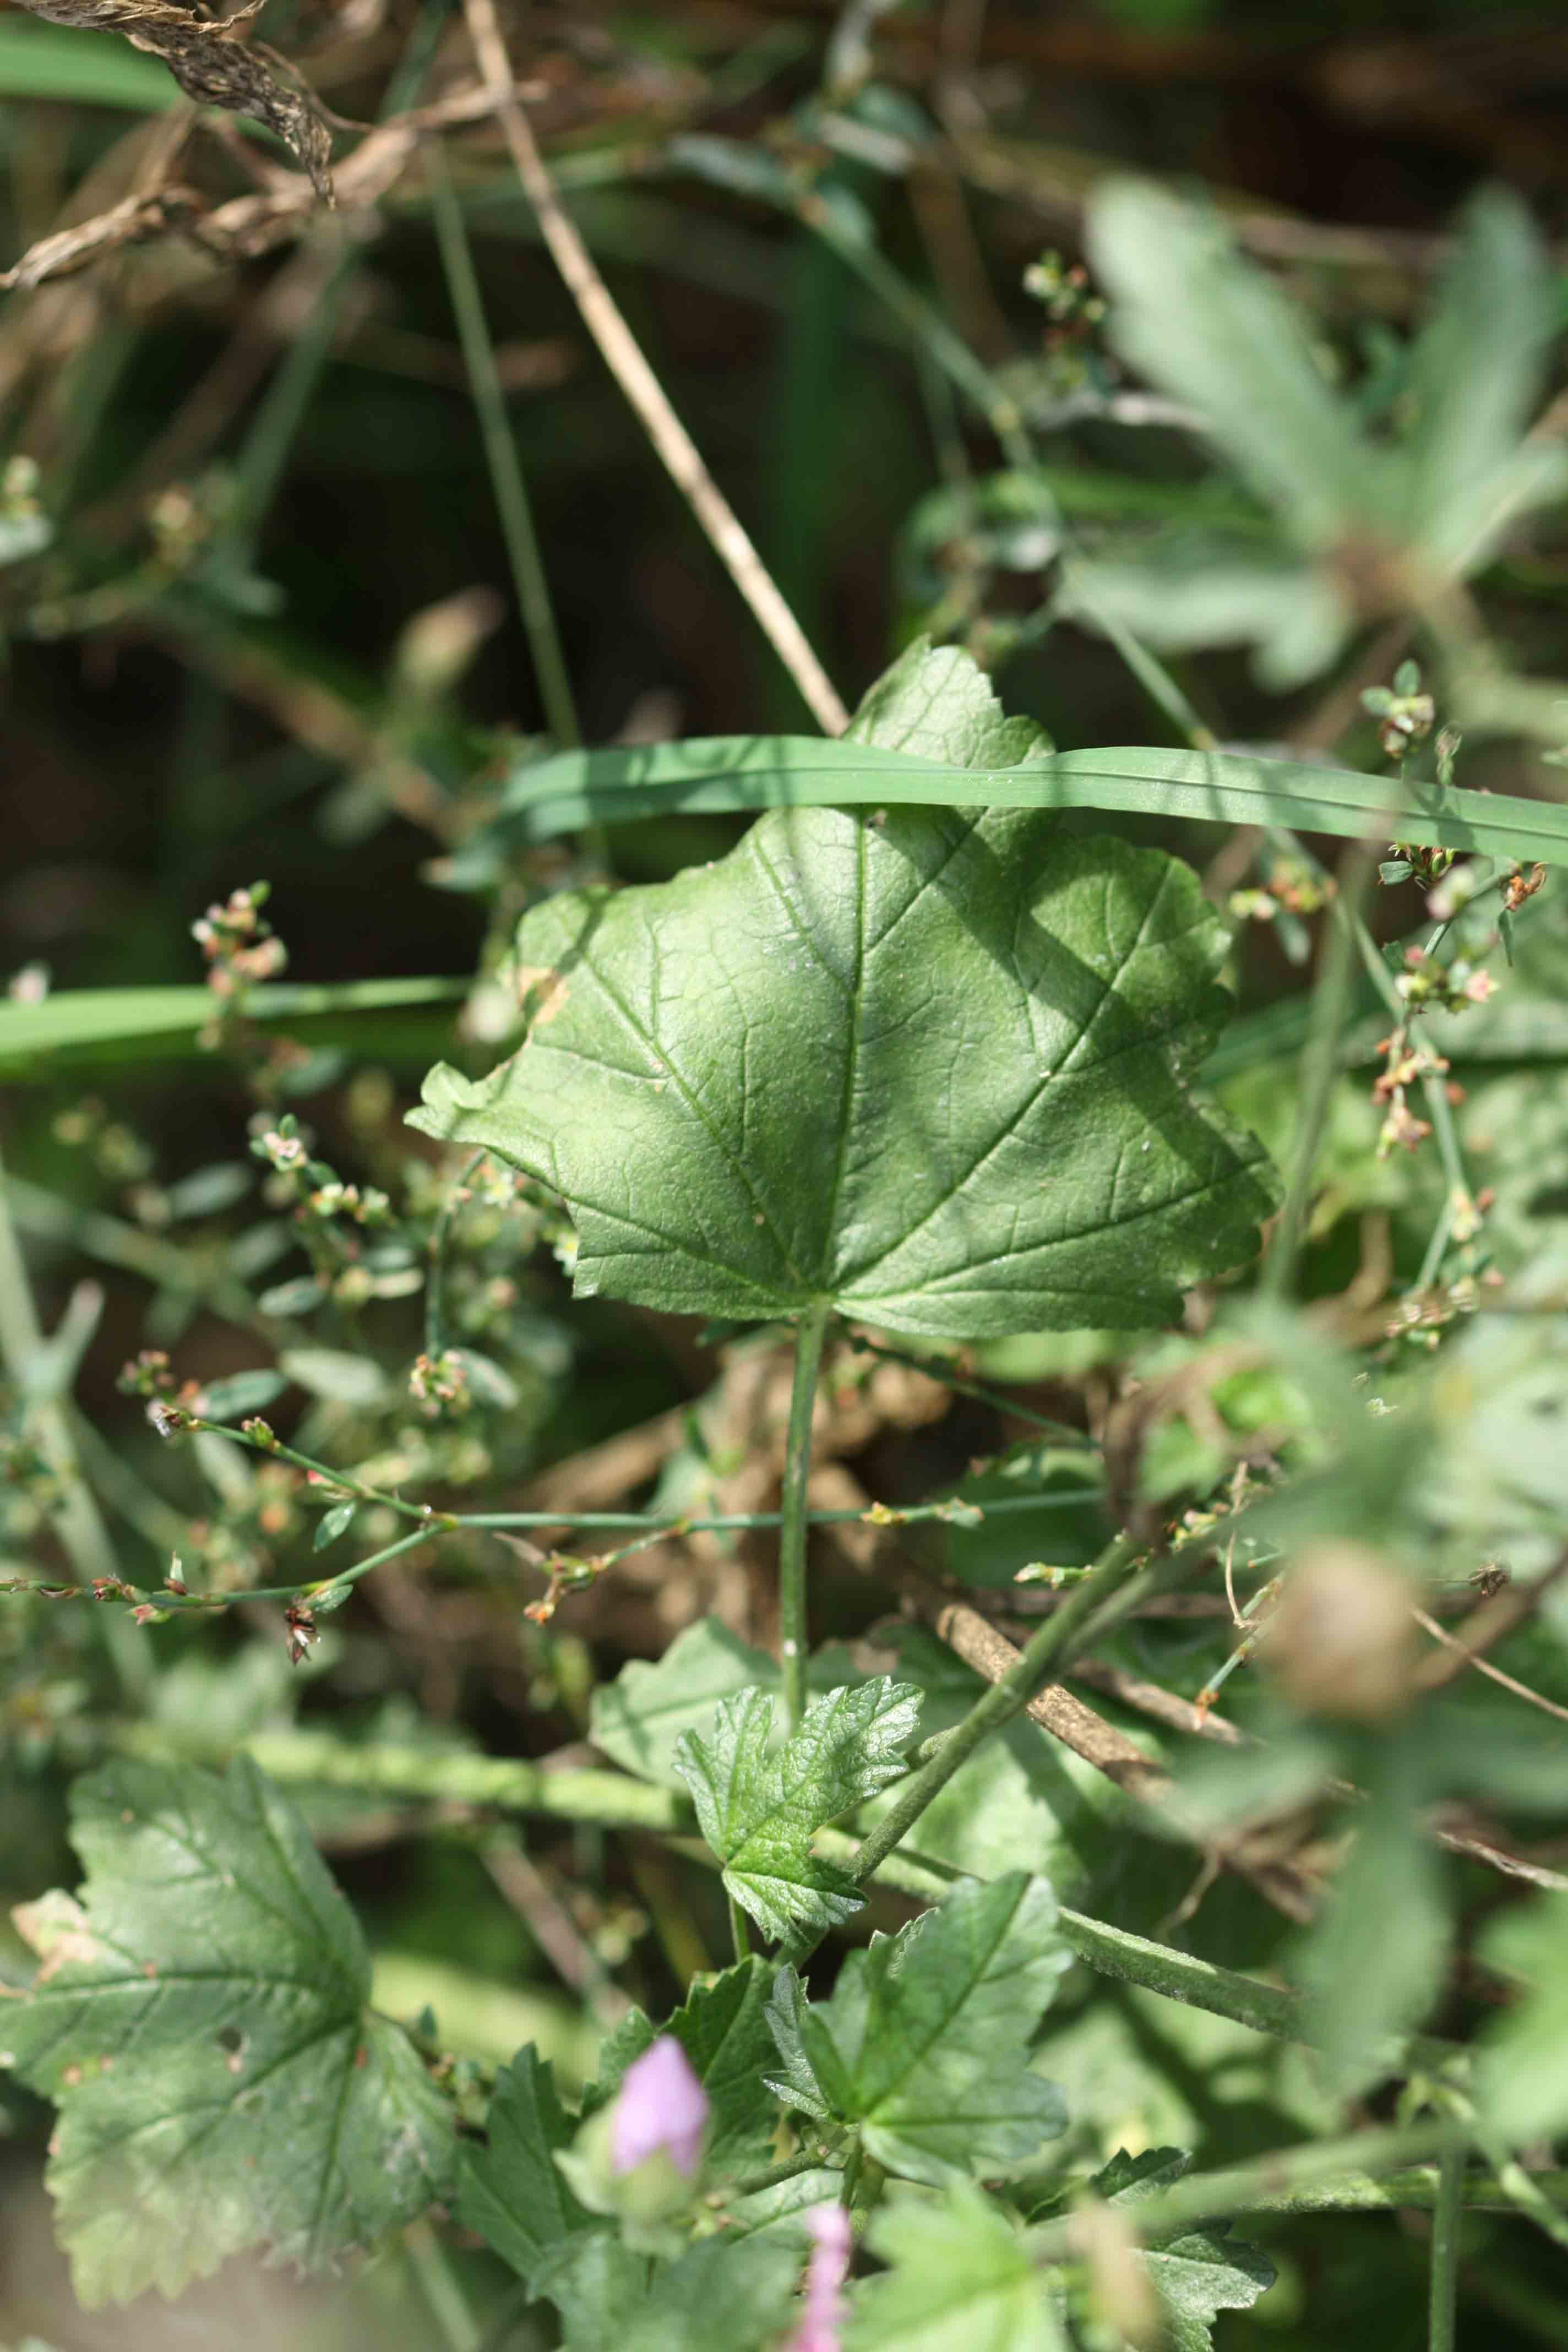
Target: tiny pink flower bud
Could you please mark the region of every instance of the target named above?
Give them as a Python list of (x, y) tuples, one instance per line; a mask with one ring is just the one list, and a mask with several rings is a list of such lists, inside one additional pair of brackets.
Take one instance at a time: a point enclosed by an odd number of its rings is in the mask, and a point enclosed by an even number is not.
[(666, 2149), (680, 2172), (690, 2179), (699, 2165), (709, 2111), (709, 2099), (678, 2040), (664, 2034), (626, 2069), (611, 2116), (610, 2151), (612, 2172), (622, 2177), (660, 2149)]
[(789, 2341), (786, 2352), (841, 2352), (840, 2326), (844, 2314), (841, 2289), (848, 2269), (852, 2247), (850, 2215), (841, 2204), (833, 2203), (814, 2207), (805, 2218), (815, 2242), (805, 2280), (805, 2308), (801, 2322)]

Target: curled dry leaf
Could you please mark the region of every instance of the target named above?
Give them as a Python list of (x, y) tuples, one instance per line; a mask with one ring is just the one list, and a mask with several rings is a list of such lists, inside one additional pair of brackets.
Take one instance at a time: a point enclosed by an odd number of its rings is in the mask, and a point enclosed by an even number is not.
[[(424, 136), (448, 125), (479, 120), (496, 110), (496, 94), (478, 88), (392, 120), (370, 131), (335, 173), (336, 198), (344, 211), (369, 207), (392, 190), (415, 155)], [(204, 247), (226, 258), (254, 257), (297, 236), (312, 204), (311, 191), (298, 175), (279, 175), (275, 184), (219, 205), (192, 224), (192, 232)]]
[(200, 208), (194, 191), (180, 185), (169, 185), (151, 195), (130, 197), (107, 211), (36, 242), (12, 268), (0, 274), (0, 289), (30, 288), (80, 268), (110, 251), (165, 233), (191, 219)]
[[(310, 181), (295, 172), (270, 171), (265, 188), (205, 210), (193, 189), (174, 184), (151, 194), (129, 198), (107, 211), (38, 241), (0, 279), (0, 289), (30, 288), (82, 268), (109, 252), (176, 230), (225, 260), (254, 257), (299, 234), (316, 203), (316, 191)], [(372, 131), (334, 174), (336, 200), (344, 211), (363, 210), (377, 202), (396, 184), (426, 135), (449, 125), (481, 119), (495, 110), (495, 94), (478, 88), (397, 118)]]
[(317, 196), (331, 203), (331, 140), (326, 122), (311, 98), (282, 83), (261, 58), (234, 36), (258, 12), (263, 0), (248, 0), (229, 17), (208, 21), (170, 0), (23, 0), (32, 12), (68, 27), (116, 31), (164, 63), (185, 94), (196, 102), (254, 117), (274, 131), (303, 165)]

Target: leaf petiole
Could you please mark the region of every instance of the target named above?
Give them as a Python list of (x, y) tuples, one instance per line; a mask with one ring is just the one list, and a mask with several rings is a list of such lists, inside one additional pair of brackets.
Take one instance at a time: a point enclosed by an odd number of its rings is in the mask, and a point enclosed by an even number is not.
[(812, 1307), (796, 1323), (794, 1375), (781, 1504), (779, 1565), (780, 1648), (783, 1694), (788, 1730), (798, 1729), (805, 1707), (808, 1645), (806, 1592), (807, 1495), (811, 1463), (811, 1425), (823, 1347), (831, 1307), (825, 1302)]

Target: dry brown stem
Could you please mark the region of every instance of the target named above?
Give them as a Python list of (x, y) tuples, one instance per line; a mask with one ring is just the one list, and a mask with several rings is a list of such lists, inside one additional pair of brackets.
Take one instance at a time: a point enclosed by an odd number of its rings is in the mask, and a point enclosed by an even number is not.
[(490, 92), (521, 182), (536, 213), (544, 240), (595, 341), (658, 455), (825, 733), (839, 734), (848, 723), (847, 711), (743, 527), (717, 485), (611, 295), (575, 226), (564, 210), (515, 92), (513, 74), (492, 0), (465, 0), (465, 13), (482, 75)]

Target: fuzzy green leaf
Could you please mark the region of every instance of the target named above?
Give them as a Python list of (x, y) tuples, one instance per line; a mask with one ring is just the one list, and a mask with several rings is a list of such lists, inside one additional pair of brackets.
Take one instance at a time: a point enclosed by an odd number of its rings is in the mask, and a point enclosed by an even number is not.
[[(1163, 2308), (1170, 2352), (1213, 2352), (1213, 2326), (1223, 2311), (1249, 2309), (1275, 2281), (1274, 2265), (1256, 2247), (1231, 2240), (1226, 2223), (1191, 2232), (1141, 2252), (1139, 2258)], [(1180, 2179), (1189, 2168), (1190, 2156), (1176, 2148), (1150, 2149), (1135, 2159), (1120, 2150), (1091, 2185), (1110, 2204), (1136, 2209), (1138, 2201)]]
[[(1136, 1914), (1152, 1924), (1170, 1906), (1165, 1874), (1156, 1865), (1174, 1852), (1138, 1835), (1129, 1799), (1104, 1775), (1067, 1750), (1027, 1717), (1020, 1717), (975, 1748), (901, 1841), (901, 1852), (986, 1878), (1022, 1866), (1049, 1877), (1060, 1899), (1093, 1908), (1106, 1879), (1135, 1879), (1154, 1907)], [(777, 1691), (778, 1664), (713, 1619), (703, 1619), (682, 1632), (657, 1661), (633, 1661), (594, 1695), (592, 1733), (595, 1745), (628, 1771), (673, 1788), (682, 1785), (672, 1760), (682, 1733), (706, 1727), (719, 1703), (751, 1686)], [(925, 1630), (910, 1624), (891, 1631), (895, 1677), (921, 1693), (921, 1730), (927, 1738), (953, 1727), (985, 1688), (981, 1677)], [(814, 1694), (864, 1678), (842, 1644), (827, 1644), (810, 1657), (807, 1680)], [(892, 1790), (860, 1807), (853, 1824), (861, 1834), (897, 1797)], [(1016, 1521), (996, 1519), (964, 1543), (1008, 1542)]]
[(1568, 2128), (1568, 1895), (1558, 1892), (1530, 1908), (1506, 1910), (1488, 1927), (1479, 1949), (1487, 1963), (1525, 1981), (1526, 1992), (1487, 2032), (1478, 2085), (1488, 2120), (1514, 2144), (1545, 2138)]
[(616, 2240), (600, 2234), (570, 2246), (541, 2279), (541, 2287), (562, 2309), (565, 2352), (757, 2352), (779, 2335), (790, 2320), (799, 2267), (798, 2252), (787, 2239), (711, 2237), (694, 2245), (648, 2280), (647, 2263)]
[(1408, 527), (1436, 565), (1460, 573), (1475, 567), (1520, 513), (1568, 488), (1568, 461), (1555, 436), (1527, 436), (1556, 328), (1548, 257), (1522, 201), (1508, 191), (1492, 187), (1472, 199), (1438, 301), (1415, 344), (1411, 366), (1415, 423), (1406, 458)]
[(916, 640), (867, 692), (842, 740), (881, 751), (904, 752), (968, 769), (1021, 766), (1047, 755), (1052, 748), (1049, 737), (1031, 718), (1007, 718), (987, 678), (970, 655), (956, 646), (933, 646), (924, 638)]
[(1375, 2080), (1386, 2067), (1390, 2046), (1423, 2023), (1440, 1989), (1453, 1933), (1440, 1865), (1420, 1821), (1421, 1805), (1434, 1791), (1438, 1760), (1409, 1732), (1387, 1743), (1366, 1803), (1355, 1815), (1353, 1840), (1320, 1916), (1307, 1934), (1297, 1961), (1300, 1979), (1312, 2000), (1331, 2078), (1346, 2095)]
[(1173, 1318), (1183, 1290), (1249, 1258), (1276, 1192), (1258, 1144), (1190, 1094), (1185, 1080), (1216, 1039), (1229, 1003), (1213, 978), (1227, 938), (1189, 869), (1160, 853), (1065, 835), (1045, 816), (896, 810), (879, 822), (817, 808), (770, 813), (727, 859), (652, 888), (556, 896), (523, 919), (520, 963), (537, 976), (533, 1023), (521, 1051), (478, 1083), (437, 1067), (411, 1121), (427, 1134), (492, 1149), (564, 1194), (579, 1230), (576, 1287), (667, 1310), (757, 1319), (795, 1316), (821, 1301), (882, 1327), (941, 1339), (1089, 1326), (1136, 1328)]
[(844, 2352), (1066, 2352), (1067, 2341), (1053, 2300), (1013, 2221), (970, 2182), (952, 2182), (940, 2201), (896, 2189), (874, 2216), (867, 2234), (872, 2250), (890, 2267), (855, 2290)]
[(235, 1422), (267, 1409), (288, 1387), (288, 1379), (280, 1372), (259, 1369), (237, 1373), (210, 1383), (196, 1399), (196, 1408), (203, 1417), (216, 1422)]
[[(943, 1339), (1099, 1325), (1131, 1328), (1174, 1315), (1182, 1290), (1248, 1257), (1275, 1192), (1259, 1145), (1191, 1097), (1184, 1077), (1213, 1046), (1229, 1005), (1213, 978), (1228, 940), (1188, 869), (1159, 853), (1062, 835), (1046, 815), (882, 810), (868, 821), (839, 810), (787, 808), (767, 814), (728, 858), (651, 889), (558, 895), (523, 919), (517, 944), (534, 1013), (521, 1052), (477, 1085), (437, 1067), (411, 1121), (428, 1134), (492, 1148), (564, 1194), (579, 1229), (576, 1285), (662, 1309), (752, 1318), (795, 1316), (824, 1303), (885, 1327)], [(836, 756), (984, 772), (994, 760), (1031, 779), (1046, 746), (1033, 722), (1009, 720), (969, 656), (920, 643), (870, 690)]]
[(1379, 477), (1349, 404), (1328, 383), (1310, 342), (1303, 314), (1259, 266), (1238, 254), (1221, 223), (1151, 184), (1117, 179), (1098, 192), (1090, 218), (1090, 253), (1098, 274), (1113, 299), (1110, 331), (1120, 352), (1153, 382), (1193, 404), (1236, 467), (1262, 499), (1288, 518), (1303, 541), (1321, 547), (1366, 519)]
[(47, 2177), (79, 2297), (87, 2305), (127, 2300), (153, 2285), (172, 2295), (239, 2251), (258, 2245), (307, 2269), (319, 2269), (415, 2217), (448, 2188), (456, 2153), (449, 2113), (402, 2029), (367, 2011), (371, 1967), (357, 1924), (293, 1809), (245, 1758), (223, 1775), (130, 1763), (109, 1766), (75, 1784), (72, 1836), (88, 1874), (79, 1898), (47, 1896), (42, 1918), (25, 1913), (45, 1960), (33, 1989), (0, 2010), (0, 2059), (61, 2109)]
[(1054, 2086), (1029, 2069), (1028, 2043), (1070, 1955), (1058, 1935), (1056, 1900), (1047, 1882), (1019, 1872), (992, 1882), (966, 1884), (897, 1934), (848, 1955), (828, 2001), (808, 2005), (793, 1969), (781, 1970), (770, 2017), (784, 2067), (771, 2086), (803, 2111), (857, 2129), (868, 2154), (890, 2172), (936, 2184), (973, 2172), (1001, 2172), (1027, 2159), (1065, 2125), (1063, 2104)]
[(487, 2138), (484, 2147), (463, 2151), (457, 2209), (459, 2218), (531, 2284), (544, 2263), (577, 2234), (604, 2226), (580, 2205), (553, 2158), (555, 2151), (570, 2145), (575, 2126), (557, 2098), (551, 2066), (531, 2043), (523, 2048), (499, 2077), (486, 2118)]
[(775, 2119), (772, 2103), (763, 2094), (763, 2072), (775, 2056), (766, 2013), (773, 1971), (754, 1956), (693, 1988), (686, 2002), (659, 2028), (639, 2009), (633, 2009), (601, 2050), (599, 2077), (584, 2096), (583, 2110), (589, 2115), (612, 2098), (627, 2066), (661, 2033), (672, 2035), (681, 2045), (710, 2101), (706, 2150), (708, 2166), (716, 2177), (735, 2176), (766, 2164), (773, 2147)]
[[(595, 1690), (590, 1727), (595, 1746), (629, 1772), (675, 1789), (684, 1785), (673, 1761), (683, 1734), (706, 1728), (720, 1703), (754, 1686), (773, 1695), (782, 1688), (781, 1666), (769, 1654), (748, 1643), (716, 1618), (707, 1617), (684, 1629), (655, 1661), (631, 1660), (613, 1680)], [(859, 1679), (847, 1647), (829, 1643), (811, 1655), (807, 1667), (809, 1688), (816, 1695)]]
[(852, 1915), (865, 1900), (840, 1871), (813, 1855), (812, 1834), (904, 1774), (903, 1750), (915, 1730), (919, 1693), (886, 1677), (830, 1692), (809, 1706), (797, 1730), (779, 1748), (773, 1744), (775, 1701), (757, 1689), (720, 1704), (707, 1735), (684, 1733), (673, 1760), (691, 1792), (704, 1838), (722, 1863), (725, 1886), (768, 1936), (780, 1940), (799, 1928), (818, 1934)]

